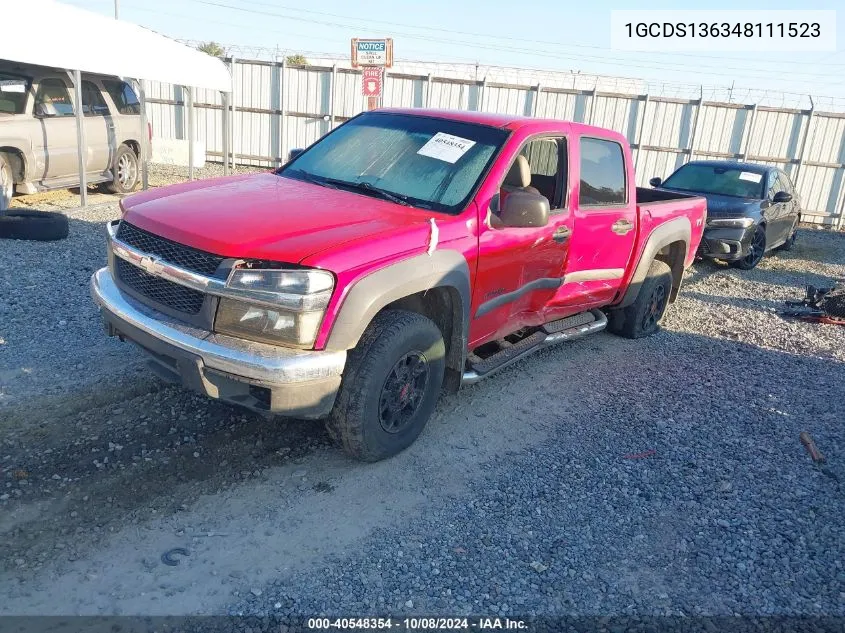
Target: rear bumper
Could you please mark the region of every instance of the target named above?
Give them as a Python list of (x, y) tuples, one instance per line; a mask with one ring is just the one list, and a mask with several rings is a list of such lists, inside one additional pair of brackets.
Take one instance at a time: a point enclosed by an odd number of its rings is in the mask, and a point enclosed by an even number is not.
[(99, 308), (108, 334), (133, 341), (149, 354), (153, 370), (162, 377), (209, 396), (256, 410), (304, 418), (323, 418), (332, 410), (346, 360), (346, 352), (303, 351), (247, 341), (194, 328), (144, 306), (119, 291), (106, 267), (92, 275), (90, 286), (92, 298)]
[(747, 255), (749, 245), (753, 237), (756, 228), (753, 224), (750, 228), (706, 228), (696, 255), (703, 258), (730, 261), (741, 259)]

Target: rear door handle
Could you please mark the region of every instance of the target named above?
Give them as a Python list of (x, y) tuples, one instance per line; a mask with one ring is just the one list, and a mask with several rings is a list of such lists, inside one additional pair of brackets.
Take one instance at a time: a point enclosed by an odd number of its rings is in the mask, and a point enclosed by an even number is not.
[(611, 226), (611, 230), (615, 233), (619, 235), (624, 235), (633, 230), (634, 226), (631, 222), (626, 219), (619, 219)]
[(552, 238), (556, 242), (561, 243), (567, 240), (571, 236), (572, 232), (571, 228), (565, 227), (558, 227), (554, 232)]

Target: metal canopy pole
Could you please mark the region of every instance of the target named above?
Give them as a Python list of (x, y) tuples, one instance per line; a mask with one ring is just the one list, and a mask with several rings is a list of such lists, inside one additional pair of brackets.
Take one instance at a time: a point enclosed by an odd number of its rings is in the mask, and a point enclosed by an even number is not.
[(187, 104), (188, 143), (189, 141), (188, 156), (189, 163), (188, 174), (188, 178), (190, 182), (194, 179), (194, 140), (195, 136), (194, 121), (194, 109), (193, 88), (186, 86)]
[(142, 190), (148, 189), (149, 183), (149, 171), (148, 166), (150, 154), (150, 147), (149, 128), (147, 112), (146, 91), (146, 80), (140, 79), (140, 93), (139, 97), (142, 129)]
[(87, 206), (87, 171), (86, 167), (87, 149), (84, 124), (84, 117), (82, 103), (81, 74), (80, 70), (74, 70), (73, 75), (76, 123), (77, 131), (78, 161), (79, 184), (80, 190), (80, 203), (83, 208)]

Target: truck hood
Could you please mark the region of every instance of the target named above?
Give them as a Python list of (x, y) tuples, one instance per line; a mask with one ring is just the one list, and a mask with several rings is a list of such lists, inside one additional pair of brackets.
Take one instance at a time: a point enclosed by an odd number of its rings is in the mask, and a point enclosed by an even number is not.
[(152, 233), (194, 248), (226, 257), (265, 259), (297, 264), (309, 256), (347, 242), (369, 238), (386, 232), (403, 233), (403, 229), (414, 228), (418, 231), (429, 218), (431, 213), (348, 191), (336, 190), (270, 173), (263, 173), (186, 183), (136, 194), (124, 201), (124, 220)]
[(709, 218), (718, 217), (744, 217), (752, 215), (760, 209), (761, 200), (700, 192), (693, 192), (685, 190), (675, 190), (667, 188), (661, 188), (662, 190), (703, 197), (707, 200), (707, 212)]

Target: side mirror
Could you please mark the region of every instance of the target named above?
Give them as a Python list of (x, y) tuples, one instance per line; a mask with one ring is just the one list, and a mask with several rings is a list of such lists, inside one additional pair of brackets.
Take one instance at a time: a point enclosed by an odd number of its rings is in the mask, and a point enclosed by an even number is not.
[(34, 108), (34, 116), (38, 118), (48, 118), (56, 115), (55, 108), (50, 104), (42, 103), (37, 103)]
[(548, 199), (538, 193), (522, 190), (517, 190), (508, 194), (499, 213), (499, 218), (504, 226), (517, 228), (540, 227), (547, 225), (549, 220), (550, 206)]
[(649, 184), (653, 187), (658, 187), (662, 184), (663, 180), (659, 177), (654, 177), (649, 180)]
[(291, 161), (297, 157), (304, 152), (304, 148), (295, 148), (290, 150), (289, 154), (288, 161)]
[(791, 194), (785, 191), (779, 191), (774, 195), (773, 199), (773, 203), (785, 203), (790, 202), (793, 198)]

